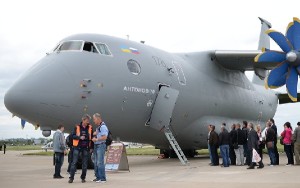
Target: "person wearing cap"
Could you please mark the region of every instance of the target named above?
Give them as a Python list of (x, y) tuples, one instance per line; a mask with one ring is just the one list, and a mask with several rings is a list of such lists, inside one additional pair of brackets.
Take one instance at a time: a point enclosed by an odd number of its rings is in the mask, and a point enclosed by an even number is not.
[(293, 137), (294, 145), (295, 161), (296, 163), (294, 164), (299, 165), (300, 165), (300, 122), (298, 122), (297, 125), (298, 126), (294, 131)]

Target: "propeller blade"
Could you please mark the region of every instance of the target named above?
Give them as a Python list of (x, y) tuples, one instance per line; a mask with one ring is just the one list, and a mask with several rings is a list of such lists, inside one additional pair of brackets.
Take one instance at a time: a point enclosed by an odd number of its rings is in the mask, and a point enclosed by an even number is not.
[(298, 18), (294, 18), (294, 27), (293, 34), (292, 43), (294, 47), (294, 49), (298, 51), (300, 48), (300, 20)]
[(274, 30), (267, 30), (266, 32), (280, 47), (283, 51), (287, 53), (292, 50), (293, 50), (293, 47), (286, 37), (281, 33)]
[(272, 79), (268, 80), (268, 85), (269, 83), (268, 87), (272, 89), (275, 89), (281, 87), (286, 84), (286, 77), (287, 73), (285, 74), (284, 74), (279, 77), (275, 80), (276, 79), (270, 80)]
[(26, 122), (24, 119), (21, 119), (21, 125), (22, 129), (24, 129)]
[(290, 22), (287, 27), (286, 33), (286, 37), (290, 42), (294, 47), (293, 40), (293, 35), (295, 26), (294, 28), (294, 22)]
[(285, 78), (284, 81), (287, 78), (285, 77), (288, 70), (289, 65), (288, 63), (284, 61), (271, 71), (266, 79), (265, 83), (265, 87), (267, 88), (271, 88), (272, 89), (277, 88), (281, 86), (285, 84), (285, 81), (284, 82), (284, 84), (281, 83), (283, 83), (282, 79)]
[(290, 66), (289, 71), (287, 78), (286, 83), (287, 92), (290, 98), (293, 102), (296, 102), (297, 100), (297, 91), (298, 77), (298, 73), (295, 67), (291, 67)]
[(258, 54), (255, 58), (255, 62), (260, 62), (258, 63), (265, 62), (275, 62), (273, 63), (284, 62), (282, 61), (286, 60), (286, 54), (284, 52), (272, 51), (265, 51), (264, 53)]

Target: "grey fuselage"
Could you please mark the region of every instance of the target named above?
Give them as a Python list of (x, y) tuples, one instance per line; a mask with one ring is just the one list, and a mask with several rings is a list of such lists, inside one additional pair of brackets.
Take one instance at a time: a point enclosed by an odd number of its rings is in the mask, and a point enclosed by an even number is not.
[[(244, 120), (263, 124), (269, 118), (273, 117), (277, 109), (278, 99), (274, 92), (267, 90), (262, 86), (252, 84), (247, 78), (243, 72), (224, 69), (210, 57), (209, 51), (203, 52), (173, 54), (140, 43), (108, 36), (92, 34), (78, 34), (64, 39), (61, 41), (79, 40), (104, 43), (108, 46), (112, 55), (110, 56), (84, 51), (68, 51), (48, 54), (22, 76), (10, 89), (5, 96), (5, 105), (13, 114), (35, 125), (39, 125), (42, 130), (55, 130), (59, 124), (65, 125), (67, 133), (73, 130), (74, 125), (81, 121), (81, 116), (85, 113), (91, 114), (99, 112), (111, 131), (114, 137), (124, 141), (148, 143), (160, 148), (169, 148), (169, 144), (163, 132), (153, 129), (145, 124), (150, 117), (160, 86), (165, 85), (179, 91), (179, 95), (172, 115), (171, 126), (182, 149), (197, 149), (207, 147), (207, 125), (212, 124), (216, 125), (218, 132), (223, 121), (229, 126), (234, 123), (240, 123)], [(134, 60), (139, 63), (141, 70), (137, 76), (129, 71), (127, 64), (128, 60)], [(124, 45), (138, 50), (138, 54), (122, 51)]]

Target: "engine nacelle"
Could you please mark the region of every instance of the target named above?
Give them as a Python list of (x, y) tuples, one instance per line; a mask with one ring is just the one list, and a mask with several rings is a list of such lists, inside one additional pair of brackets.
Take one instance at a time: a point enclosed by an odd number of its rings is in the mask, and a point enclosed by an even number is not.
[(51, 130), (43, 130), (42, 133), (44, 137), (49, 137), (51, 134)]

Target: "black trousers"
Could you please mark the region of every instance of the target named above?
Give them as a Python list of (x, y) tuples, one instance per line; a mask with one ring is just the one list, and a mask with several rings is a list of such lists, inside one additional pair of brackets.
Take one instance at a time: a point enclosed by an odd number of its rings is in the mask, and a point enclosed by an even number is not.
[(217, 146), (215, 145), (210, 145), (211, 153), (212, 157), (213, 165), (219, 165), (219, 159), (217, 151)]
[(80, 153), (82, 156), (82, 170), (81, 179), (83, 179), (83, 181), (86, 177), (88, 162), (89, 153), (89, 149), (87, 148), (81, 149), (83, 148), (74, 148), (73, 153), (73, 159), (71, 164), (70, 175), (70, 179), (74, 179), (75, 174), (77, 165), (77, 163)]
[(234, 149), (235, 148), (231, 145), (229, 148), (229, 155), (231, 163), (231, 165), (236, 165), (236, 157)]

